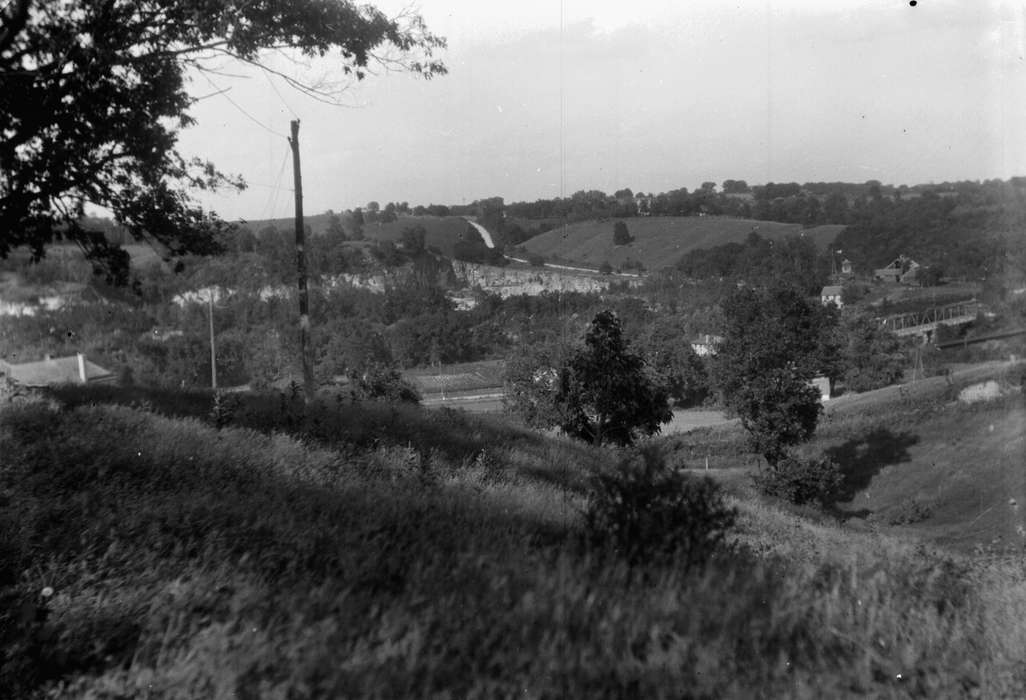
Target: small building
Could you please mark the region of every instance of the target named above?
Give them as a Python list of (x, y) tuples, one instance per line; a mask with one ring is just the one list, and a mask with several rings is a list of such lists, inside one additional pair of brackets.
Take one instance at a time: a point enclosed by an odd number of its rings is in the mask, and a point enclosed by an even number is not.
[(115, 377), (112, 372), (86, 359), (82, 352), (73, 356), (56, 358), (48, 356), (39, 361), (15, 364), (0, 360), (0, 373), (5, 374), (16, 383), (28, 387), (39, 387), (70, 383), (115, 383)]
[(845, 277), (854, 277), (853, 262), (845, 257), (841, 264), (841, 275)]
[(822, 304), (825, 305), (832, 303), (839, 309), (843, 307), (842, 294), (842, 287), (839, 285), (829, 285), (822, 288), (820, 299)]
[(716, 354), (718, 344), (724, 340), (721, 336), (706, 334), (691, 342), (691, 347), (696, 354), (701, 357), (711, 356)]
[(908, 284), (915, 282), (920, 266), (917, 262), (902, 254), (885, 267), (874, 270), (874, 277), (885, 282)]
[(832, 388), (830, 379), (825, 376), (819, 376), (814, 378), (810, 381), (810, 385), (820, 391), (821, 402), (825, 402), (831, 399), (832, 395)]

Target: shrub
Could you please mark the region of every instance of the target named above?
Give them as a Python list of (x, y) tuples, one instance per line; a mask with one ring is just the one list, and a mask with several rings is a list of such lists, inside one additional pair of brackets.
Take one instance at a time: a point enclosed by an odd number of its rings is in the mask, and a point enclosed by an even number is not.
[(208, 419), (218, 428), (222, 428), (231, 424), (241, 403), (237, 395), (228, 393), (221, 391), (216, 391), (213, 396), (212, 402), (212, 406)]
[(375, 367), (360, 375), (351, 376), (353, 398), (360, 400), (382, 400), (394, 402), (420, 403), (421, 397), (416, 388), (404, 378), (398, 369), (386, 367)]
[(594, 476), (593, 492), (584, 511), (585, 537), (591, 546), (615, 551), (633, 565), (641, 562), (674, 560), (685, 567), (702, 566), (723, 543), (737, 516), (736, 510), (725, 505), (721, 488), (709, 478), (692, 476), (670, 469), (654, 449), (649, 448), (624, 460), (610, 472), (599, 472)]
[(905, 498), (898, 506), (895, 511), (888, 516), (887, 521), (889, 525), (903, 525), (921, 522), (932, 516), (933, 508), (931, 505), (916, 498)]
[(826, 505), (836, 496), (843, 482), (843, 475), (839, 466), (826, 456), (807, 458), (788, 456), (780, 460), (776, 466), (758, 472), (753, 477), (756, 487), (765, 494), (781, 498), (798, 505), (814, 502)]

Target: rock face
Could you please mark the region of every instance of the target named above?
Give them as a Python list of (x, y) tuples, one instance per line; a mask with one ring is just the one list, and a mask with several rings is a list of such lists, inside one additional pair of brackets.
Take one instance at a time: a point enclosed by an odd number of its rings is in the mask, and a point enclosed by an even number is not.
[(991, 400), (1000, 397), (1002, 393), (1000, 385), (996, 380), (991, 380), (968, 386), (961, 391), (958, 397), (960, 402), (967, 403), (972, 403)]
[[(607, 276), (600, 276), (566, 272), (539, 268), (535, 269), (497, 267), (459, 261), (453, 261), (453, 269), (456, 277), (471, 287), (477, 287), (496, 294), (504, 298), (523, 294), (536, 295), (546, 292), (602, 292), (607, 290), (612, 279)], [(628, 280), (629, 284), (636, 285), (640, 280)]]

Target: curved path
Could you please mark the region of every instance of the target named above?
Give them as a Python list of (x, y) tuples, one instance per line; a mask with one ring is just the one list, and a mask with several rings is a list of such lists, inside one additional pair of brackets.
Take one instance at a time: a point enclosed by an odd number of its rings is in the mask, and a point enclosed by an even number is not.
[(483, 239), (486, 246), (491, 249), (495, 248), (493, 240), (489, 232), (485, 228), (469, 217), (464, 217), (466, 221), (472, 225), (476, 229)]

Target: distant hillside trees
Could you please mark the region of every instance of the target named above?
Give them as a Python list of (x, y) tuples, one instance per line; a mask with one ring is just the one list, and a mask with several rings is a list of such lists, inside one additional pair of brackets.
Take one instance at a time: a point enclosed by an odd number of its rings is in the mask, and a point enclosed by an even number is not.
[(817, 294), (827, 280), (829, 272), (829, 262), (822, 257), (811, 240), (797, 236), (791, 236), (781, 240), (766, 239), (753, 231), (743, 243), (729, 243), (711, 248), (696, 249), (684, 254), (676, 268), (692, 279), (729, 279), (741, 281), (754, 285), (770, 285), (785, 281), (799, 288), (807, 294)]

